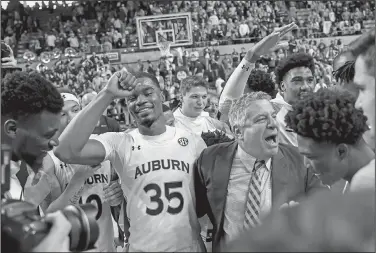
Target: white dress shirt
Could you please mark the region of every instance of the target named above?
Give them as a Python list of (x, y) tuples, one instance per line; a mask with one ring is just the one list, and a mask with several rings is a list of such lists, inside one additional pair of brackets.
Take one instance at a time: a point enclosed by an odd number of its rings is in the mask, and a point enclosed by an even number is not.
[[(231, 241), (244, 231), (244, 226), (246, 206), (248, 195), (249, 186), (254, 166), (256, 159), (248, 154), (239, 146), (233, 162), (227, 190), (227, 194), (224, 215), (224, 223), (225, 241), (227, 242)], [(271, 209), (272, 203), (271, 178), (271, 158), (266, 163), (266, 169), (261, 167), (260, 171), (261, 179), (261, 201), (260, 220), (266, 217), (269, 213)]]

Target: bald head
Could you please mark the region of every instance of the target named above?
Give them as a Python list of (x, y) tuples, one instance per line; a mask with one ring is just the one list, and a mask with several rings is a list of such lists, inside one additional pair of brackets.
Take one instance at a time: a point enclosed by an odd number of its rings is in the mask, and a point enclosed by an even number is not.
[(82, 103), (81, 101), (82, 107), (82, 108), (86, 107), (96, 96), (96, 95), (92, 93), (89, 93), (85, 94), (82, 98)]

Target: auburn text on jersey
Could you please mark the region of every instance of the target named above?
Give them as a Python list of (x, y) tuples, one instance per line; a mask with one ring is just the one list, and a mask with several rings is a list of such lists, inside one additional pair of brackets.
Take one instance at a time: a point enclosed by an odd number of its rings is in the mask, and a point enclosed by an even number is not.
[(136, 180), (138, 176), (141, 176), (150, 172), (153, 171), (162, 170), (160, 169), (168, 170), (170, 169), (175, 170), (179, 170), (185, 172), (189, 174), (189, 163), (183, 162), (185, 161), (181, 161), (170, 159), (163, 159), (159, 160), (153, 160), (136, 167), (135, 178)]

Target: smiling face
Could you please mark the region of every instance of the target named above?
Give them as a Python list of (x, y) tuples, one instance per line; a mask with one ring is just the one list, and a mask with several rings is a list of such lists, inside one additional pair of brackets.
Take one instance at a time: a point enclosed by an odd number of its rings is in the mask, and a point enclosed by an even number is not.
[(291, 104), (292, 102), (305, 96), (308, 92), (312, 91), (315, 85), (313, 76), (312, 72), (309, 68), (305, 67), (298, 67), (294, 68), (287, 72), (283, 79), (284, 89), (285, 87), (284, 94), (284, 98), (286, 102)]
[(59, 128), (60, 118), (60, 113), (52, 113), (47, 111), (43, 111), (40, 113), (16, 120), (11, 119), (5, 120), (2, 118), (4, 125), (3, 130), (12, 140), (13, 153), (20, 159), (24, 160), (28, 164), (37, 168), (40, 168), (44, 157), (53, 147), (59, 145), (57, 133)]
[(276, 113), (271, 103), (267, 100), (258, 100), (253, 102), (247, 109), (247, 117), (244, 126), (239, 128), (234, 132), (236, 132), (239, 144), (246, 152), (257, 159), (266, 160), (270, 158), (278, 152), (278, 129), (276, 119)]
[(153, 84), (152, 80), (148, 78), (143, 77), (138, 79), (137, 80), (136, 88), (132, 91), (132, 95), (128, 97), (127, 101), (129, 110), (135, 118), (138, 125), (149, 127), (160, 117), (163, 117), (162, 102), (162, 97), (161, 92), (157, 86), (157, 84)]
[(64, 101), (64, 105), (61, 113), (60, 126), (60, 132), (62, 132), (67, 126), (74, 117), (79, 113), (81, 109), (79, 104), (77, 102), (67, 100), (69, 101)]
[(208, 97), (207, 91), (206, 87), (200, 86), (190, 88), (184, 95), (183, 93), (182, 112), (183, 114), (188, 117), (198, 117), (202, 112), (206, 106)]

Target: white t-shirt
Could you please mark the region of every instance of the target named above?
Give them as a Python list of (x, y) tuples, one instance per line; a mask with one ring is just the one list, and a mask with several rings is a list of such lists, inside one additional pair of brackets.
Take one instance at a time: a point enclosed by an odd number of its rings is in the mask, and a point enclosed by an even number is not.
[(70, 37), (66, 40), (70, 43), (70, 47), (77, 48), (79, 47), (79, 42), (77, 37)]
[(182, 114), (181, 109), (179, 108), (172, 114), (174, 114), (175, 120), (175, 125), (176, 127), (181, 128), (194, 133), (200, 136), (201, 136), (202, 132), (214, 131), (217, 129), (213, 123), (213, 119), (208, 116), (205, 116), (201, 115), (195, 118), (188, 117)]
[(55, 45), (56, 37), (52, 34), (48, 35), (47, 36), (47, 45), (51, 47), (55, 47)]
[(137, 251), (174, 252), (188, 251), (203, 252), (204, 246), (200, 236), (200, 228), (195, 209), (195, 201), (193, 164), (195, 160), (206, 146), (201, 138), (182, 129), (167, 126), (166, 132), (157, 136), (147, 136), (140, 134), (138, 128), (127, 133), (105, 133), (95, 138), (104, 145), (106, 152), (105, 160), (109, 160), (119, 174), (122, 184), (123, 193), (127, 200), (127, 214), (130, 223), (129, 252)]
[[(103, 187), (110, 184), (111, 178), (111, 163), (107, 161), (101, 164), (101, 168), (95, 171), (94, 175), (93, 175), (88, 178), (82, 183), (85, 184), (81, 198), (79, 201), (80, 204), (87, 203), (93, 204), (99, 209), (96, 217), (100, 233), (94, 249), (87, 252), (115, 252), (114, 239), (114, 233), (111, 210), (108, 202), (104, 201), (104, 192)], [(60, 184), (62, 193), (66, 188), (71, 180), (76, 170), (73, 168), (76, 166), (83, 166), (81, 165), (76, 165), (66, 164), (60, 161), (51, 151), (49, 154), (55, 165), (55, 174)]]

